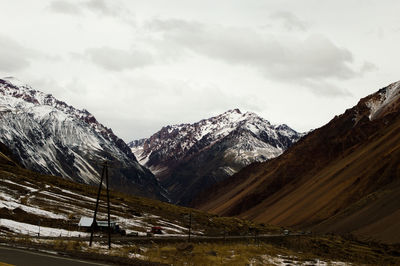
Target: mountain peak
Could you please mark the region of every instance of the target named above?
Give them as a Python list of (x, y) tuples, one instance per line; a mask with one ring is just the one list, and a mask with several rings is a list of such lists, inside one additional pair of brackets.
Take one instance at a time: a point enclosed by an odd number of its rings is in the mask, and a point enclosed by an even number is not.
[(365, 104), (369, 109), (369, 119), (372, 120), (382, 117), (387, 114), (400, 109), (400, 81), (397, 81), (384, 88), (373, 94), (365, 98)]
[(56, 175), (84, 183), (93, 184), (98, 184), (98, 161), (115, 158), (119, 165), (113, 170), (115, 178), (112, 186), (126, 192), (163, 199), (167, 199), (162, 195), (164, 191), (150, 171), (139, 164), (128, 146), (109, 129), (97, 121), (95, 117), (86, 110), (79, 110), (52, 96), (36, 90), (14, 78), (0, 79), (0, 141), (12, 149), (25, 167), (42, 173)]
[[(237, 109), (231, 109), (219, 115), (215, 116), (215, 118), (225, 117), (226, 118), (230, 120), (236, 120), (241, 118), (242, 116), (242, 112), (240, 110), (236, 108)], [(211, 117), (210, 119), (212, 119)]]
[(242, 114), (239, 108), (236, 108), (234, 109), (226, 111), (232, 113)]
[(1, 79), (7, 82), (11, 85), (18, 87), (31, 87), (28, 84), (15, 77), (11, 76), (7, 76), (9, 77), (5, 77)]
[[(279, 127), (271, 124), (266, 120), (251, 112), (242, 113), (239, 109), (233, 109), (216, 116), (191, 124), (184, 124), (164, 127), (147, 139), (134, 141), (128, 144), (140, 162), (150, 168), (172, 195), (172, 200), (181, 204), (187, 204), (192, 196), (205, 184), (210, 185), (231, 175), (243, 167), (255, 161), (264, 161), (278, 156), (303, 135), (298, 133), (286, 126)], [(185, 192), (179, 189), (186, 188)], [(190, 181), (192, 187), (188, 188)]]

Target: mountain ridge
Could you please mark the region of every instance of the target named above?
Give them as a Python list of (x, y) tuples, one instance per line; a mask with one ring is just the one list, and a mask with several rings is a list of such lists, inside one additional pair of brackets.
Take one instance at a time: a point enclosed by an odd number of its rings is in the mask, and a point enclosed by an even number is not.
[(189, 205), (194, 195), (207, 187), (228, 177), (245, 166), (255, 161), (264, 161), (276, 157), (296, 141), (303, 136), (286, 125), (273, 125), (268, 121), (251, 112), (242, 113), (239, 109), (233, 109), (216, 116), (191, 124), (187, 123), (178, 125), (166, 126), (148, 138), (135, 141), (128, 143), (139, 160), (152, 171), (172, 195), (173, 202), (185, 205)]
[(125, 192), (167, 200), (164, 196), (165, 192), (149, 170), (140, 165), (128, 146), (109, 129), (97, 121), (95, 117), (85, 109), (79, 110), (57, 99), (50, 94), (43, 93), (13, 78), (0, 79), (0, 141), (10, 148), (14, 154), (26, 168), (42, 173), (61, 176), (81, 183), (94, 184), (98, 183), (100, 163), (105, 160), (114, 161), (116, 168), (109, 171), (115, 176), (112, 186)]
[[(400, 232), (392, 225), (399, 225), (400, 201), (394, 196), (400, 193), (400, 174), (398, 170), (400, 151), (400, 96), (400, 82), (395, 82), (375, 93), (361, 99), (356, 106), (347, 110), (322, 127), (313, 131), (296, 143), (282, 155), (267, 162), (250, 165), (232, 177), (209, 190), (207, 194), (202, 194), (203, 198), (198, 198), (196, 206), (201, 209), (222, 215), (229, 215), (282, 226), (291, 226), (323, 232), (350, 233), (365, 238), (369, 237), (379, 241), (398, 243)], [(373, 215), (374, 210), (380, 216)]]

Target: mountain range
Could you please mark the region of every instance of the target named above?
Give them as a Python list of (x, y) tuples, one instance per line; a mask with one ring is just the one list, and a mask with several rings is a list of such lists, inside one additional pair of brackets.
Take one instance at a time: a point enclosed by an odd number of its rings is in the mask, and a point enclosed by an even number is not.
[(40, 92), (14, 78), (0, 79), (0, 141), (12, 151), (14, 157), (20, 164), (29, 169), (45, 174), (57, 175), (80, 183), (95, 184), (99, 183), (99, 172), (105, 159), (112, 163), (110, 170), (110, 185), (114, 188), (133, 194), (140, 195), (163, 200), (167, 200), (165, 191), (151, 172), (146, 168), (139, 164), (130, 149), (123, 140), (117, 137), (112, 130), (99, 123), (93, 115), (86, 110), (79, 110), (57, 99), (51, 95)]
[[(327, 124), (306, 134), (297, 132), (286, 125), (274, 125), (252, 112), (242, 113), (239, 109), (230, 110), (220, 115), (191, 124), (183, 124), (164, 127), (149, 138), (133, 141), (127, 144), (86, 110), (80, 110), (13, 78), (0, 79), (0, 162), (3, 167), (30, 173), (26, 168), (45, 174), (60, 176), (76, 182), (94, 185), (98, 183), (102, 162), (106, 160), (111, 162), (110, 175), (112, 188), (125, 192), (197, 208), (220, 215), (235, 216), (258, 222), (324, 233), (330, 232), (354, 235), (361, 239), (378, 241), (386, 243), (400, 243), (400, 116), (400, 82), (396, 82), (360, 100), (356, 106), (335, 117)], [(41, 176), (49, 180), (53, 177)]]
[[(398, 169), (400, 154), (400, 115), (398, 110), (400, 94), (400, 84), (394, 84), (377, 93), (361, 100), (359, 104), (342, 115), (334, 118), (327, 126), (309, 133), (278, 157), (252, 164), (203, 193), (202, 206), (210, 206), (208, 200), (214, 199), (215, 206), (222, 205), (220, 192), (226, 189), (228, 202), (233, 193), (239, 197), (253, 189), (240, 207), (247, 205), (248, 210), (238, 208), (237, 202), (233, 201), (233, 207), (226, 212), (233, 215), (246, 216), (255, 221), (261, 221), (266, 218), (278, 225), (292, 224), (296, 227), (309, 228), (318, 232), (352, 232), (367, 239), (368, 243), (337, 236), (312, 234), (279, 235), (283, 228), (230, 217), (223, 217), (193, 209), (111, 191), (110, 196), (111, 214), (107, 212), (107, 205), (101, 201), (97, 215), (99, 220), (106, 220), (109, 215), (130, 236), (144, 236), (136, 245), (133, 252), (140, 252), (141, 256), (130, 256), (125, 250), (130, 249), (135, 238), (129, 237), (126, 243), (116, 243), (113, 235), (112, 256), (105, 257), (110, 251), (100, 240), (89, 253), (87, 245), (70, 245), (70, 243), (83, 243), (90, 235), (79, 228), (80, 217), (92, 215), (96, 204), (97, 188), (55, 176), (41, 174), (25, 169), (24, 162), (15, 149), (11, 150), (0, 141), (0, 233), (3, 244), (36, 251), (44, 250), (59, 255), (89, 254), (99, 258), (98, 262), (116, 264), (160, 264), (158, 254), (163, 242), (176, 236), (176, 241), (186, 238), (189, 232), (205, 242), (213, 241), (213, 251), (205, 257), (204, 252), (199, 252), (195, 264), (216, 264), (216, 253), (224, 254), (217, 259), (233, 264), (253, 263), (260, 264), (348, 264), (399, 265), (399, 188)], [(163, 258), (170, 258), (167, 264), (187, 264), (187, 244), (178, 245), (174, 243), (163, 249)], [(144, 238), (153, 227), (162, 227), (166, 239), (159, 243), (162, 236), (158, 236), (157, 246), (152, 239)], [(223, 235), (236, 240), (226, 254), (226, 245), (219, 245)], [(265, 255), (266, 248), (277, 254), (276, 261)], [(3, 101), (1, 117), (17, 110), (6, 110)], [(390, 245), (369, 242), (371, 239), (398, 245)], [(199, 249), (209, 249), (210, 243), (200, 244)], [(266, 238), (258, 238), (256, 234), (273, 236)], [(27, 133), (33, 122), (29, 121), (26, 125)], [(248, 254), (245, 258), (231, 254)], [(63, 236), (61, 243), (69, 243), (54, 245)], [(271, 204), (265, 206), (262, 197)], [(332, 206), (338, 206), (331, 216)], [(24, 104), (14, 106), (18, 111)], [(241, 241), (243, 245), (237, 245), (236, 241)], [(47, 136), (50, 142), (55, 138)], [(275, 178), (280, 174), (281, 181)], [(269, 196), (274, 198), (272, 204)], [(177, 259), (178, 252), (182, 258)], [(11, 86), (8, 82), (3, 86)], [(237, 185), (241, 190), (235, 190)]]
[(246, 166), (254, 162), (263, 162), (279, 155), (304, 135), (297, 132), (286, 125), (273, 125), (268, 121), (251, 112), (243, 113), (238, 109), (234, 109), (217, 116), (191, 124), (183, 124), (164, 127), (149, 138), (133, 141), (128, 144), (140, 162), (151, 170), (170, 194), (172, 202), (183, 205), (189, 205), (195, 196), (201, 191), (227, 178)]
[(335, 117), (326, 125), (309, 133), (280, 156), (263, 163), (256, 163), (248, 166), (227, 180), (223, 181), (198, 197), (195, 204), (198, 208), (221, 215), (237, 216), (255, 221), (283, 226), (290, 226), (320, 232), (330, 232), (354, 235), (361, 239), (378, 241), (388, 243), (400, 243), (400, 237), (400, 94), (400, 82), (396, 82), (360, 100), (356, 106)]

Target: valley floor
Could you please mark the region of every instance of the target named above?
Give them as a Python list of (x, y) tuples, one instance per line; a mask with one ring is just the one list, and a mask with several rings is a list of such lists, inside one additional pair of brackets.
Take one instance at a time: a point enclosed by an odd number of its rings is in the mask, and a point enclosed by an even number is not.
[[(284, 228), (249, 221), (232, 217), (224, 217), (188, 208), (173, 205), (149, 199), (127, 195), (113, 191), (110, 192), (111, 219), (120, 225), (130, 237), (113, 236), (111, 251), (106, 244), (107, 237), (97, 235), (93, 247), (88, 246), (88, 233), (77, 226), (82, 216), (92, 217), (95, 208), (97, 192), (96, 188), (72, 182), (57, 177), (41, 175), (28, 170), (5, 164), (0, 165), (0, 242), (3, 246), (30, 249), (34, 252), (46, 251), (56, 255), (86, 260), (95, 260), (106, 265), (284, 265), (288, 264), (301, 265), (400, 265), (400, 247), (361, 242), (332, 235), (327, 236), (307, 234), (282, 235)], [(106, 219), (105, 194), (101, 194), (98, 216), (99, 221)], [(163, 227), (163, 236), (146, 237), (152, 227)], [(195, 237), (188, 243), (189, 224)], [(1, 262), (13, 264), (4, 260), (0, 257)]]
[[(400, 253), (396, 247), (367, 243), (363, 243), (334, 236), (296, 235), (257, 239), (252, 238), (193, 240), (189, 242), (183, 239), (179, 240), (159, 241), (142, 237), (143, 241), (137, 241), (118, 238), (113, 239), (112, 249), (108, 249), (106, 238), (97, 238), (91, 247), (89, 247), (87, 238), (68, 240), (60, 238), (47, 239), (27, 236), (10, 236), (3, 235), (0, 240), (5, 245), (11, 245), (23, 248), (28, 248), (34, 251), (46, 251), (54, 255), (86, 260), (97, 260), (100, 264), (113, 265), (400, 265)], [(0, 252), (0, 262), (11, 263), (4, 260)]]

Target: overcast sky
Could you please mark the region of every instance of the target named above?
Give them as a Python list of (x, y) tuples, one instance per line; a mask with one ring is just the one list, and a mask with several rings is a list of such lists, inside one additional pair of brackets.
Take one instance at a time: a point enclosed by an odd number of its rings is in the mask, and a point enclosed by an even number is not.
[(234, 108), (255, 112), (273, 123), (286, 123), (299, 132), (322, 126), (335, 116), (356, 104), (359, 99), (399, 79), (398, 69), (400, 36), (400, 0), (337, 0), (333, 1), (307, 0), (148, 0), (144, 1), (128, 0), (1, 0), (0, 5), (0, 77), (13, 76), (80, 109), (86, 108), (101, 122), (126, 141), (149, 136), (165, 125), (198, 121)]

